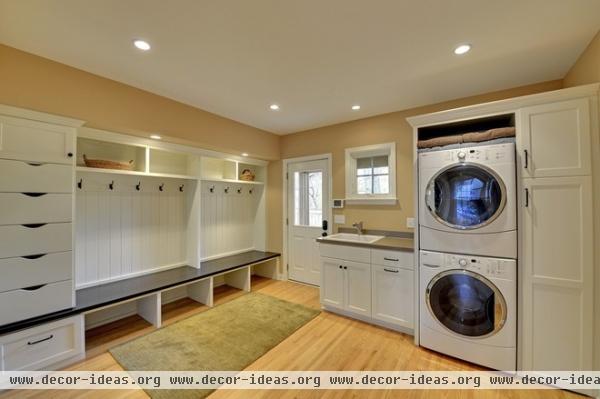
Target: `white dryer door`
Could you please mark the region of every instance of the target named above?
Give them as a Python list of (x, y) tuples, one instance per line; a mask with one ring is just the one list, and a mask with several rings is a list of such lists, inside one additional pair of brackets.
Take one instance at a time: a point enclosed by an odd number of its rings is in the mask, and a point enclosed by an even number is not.
[(463, 230), (476, 229), (490, 224), (501, 214), (506, 204), (507, 194), (505, 185), (501, 178), (492, 170), (480, 164), (466, 163), (462, 163), (449, 166), (441, 170), (433, 176), (426, 187), (425, 198), (426, 207), (433, 217), (439, 222), (454, 229)]

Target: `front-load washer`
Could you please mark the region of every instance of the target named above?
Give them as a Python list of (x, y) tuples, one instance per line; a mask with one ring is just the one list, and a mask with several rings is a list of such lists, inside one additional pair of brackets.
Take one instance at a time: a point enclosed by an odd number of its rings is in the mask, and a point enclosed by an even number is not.
[(420, 304), (419, 340), (421, 346), (464, 360), (498, 370), (512, 371), (516, 370), (517, 292), (516, 261), (509, 259), (420, 251)]
[(444, 252), (458, 252), (486, 256), (517, 258), (517, 224), (515, 143), (507, 143), (475, 146), (418, 153), (419, 181), (419, 219), (420, 249)]

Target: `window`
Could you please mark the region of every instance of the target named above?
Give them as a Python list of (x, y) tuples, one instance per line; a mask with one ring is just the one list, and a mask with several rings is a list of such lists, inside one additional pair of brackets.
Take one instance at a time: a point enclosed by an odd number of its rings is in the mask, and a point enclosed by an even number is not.
[(395, 143), (385, 143), (376, 145), (352, 148), (346, 149), (346, 200), (350, 203), (379, 204), (394, 204), (396, 201), (396, 192), (395, 187), (396, 183), (395, 172)]
[(315, 171), (311, 172), (294, 172), (294, 225), (299, 226), (304, 226), (319, 227), (322, 225), (323, 215), (322, 180), (322, 171)]

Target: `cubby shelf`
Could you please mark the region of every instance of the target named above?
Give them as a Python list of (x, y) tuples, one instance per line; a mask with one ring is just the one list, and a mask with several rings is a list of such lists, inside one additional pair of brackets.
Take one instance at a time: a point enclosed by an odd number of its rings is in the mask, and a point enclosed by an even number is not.
[(193, 180), (199, 180), (199, 178), (194, 176), (187, 175), (183, 175), (160, 173), (151, 173), (136, 171), (109, 169), (86, 167), (79, 166), (75, 168), (77, 172), (86, 172), (108, 174), (113, 174), (135, 176), (155, 177), (164, 178), (182, 179)]
[(210, 178), (202, 178), (199, 180), (203, 181), (218, 182), (224, 182), (238, 184), (260, 185), (264, 185), (264, 182), (254, 181), (248, 181), (232, 179), (228, 179)]

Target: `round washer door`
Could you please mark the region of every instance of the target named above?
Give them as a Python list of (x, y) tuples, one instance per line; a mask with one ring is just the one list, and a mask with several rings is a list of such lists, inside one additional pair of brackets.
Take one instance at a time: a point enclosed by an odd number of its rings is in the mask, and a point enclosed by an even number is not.
[(482, 165), (469, 163), (454, 164), (441, 170), (431, 179), (427, 186), (425, 202), (427, 207), (435, 219), (447, 226), (462, 230), (479, 228), (489, 224), (500, 215), (506, 203), (506, 188), (500, 177), (492, 170)]
[(503, 327), (507, 318), (507, 309), (505, 299), (494, 284), (479, 274), (466, 270), (449, 270), (436, 275), (430, 282), (426, 291), (426, 297), (427, 305), (433, 317), (447, 329), (456, 334), (468, 337), (484, 338), (495, 334)]

